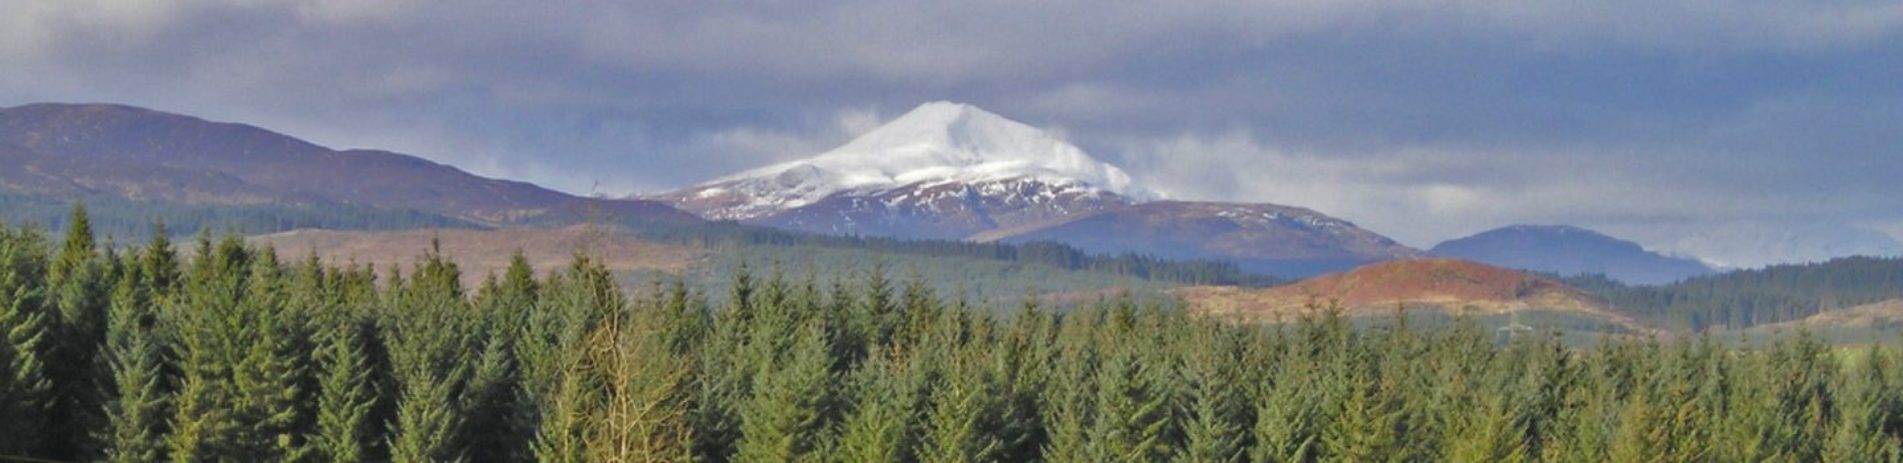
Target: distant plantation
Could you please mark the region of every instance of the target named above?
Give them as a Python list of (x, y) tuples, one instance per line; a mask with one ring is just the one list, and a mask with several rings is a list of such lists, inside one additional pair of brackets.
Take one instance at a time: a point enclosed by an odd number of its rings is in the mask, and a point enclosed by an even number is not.
[(82, 209), (58, 240), (26, 228), (0, 226), (0, 460), (52, 461), (901, 461), (1222, 462), (1273, 461), (1893, 461), (1903, 457), (1903, 354), (1881, 346), (1838, 351), (1801, 335), (1753, 349), (1704, 340), (1612, 339), (1589, 349), (1565, 348), (1553, 334), (1529, 333), (1503, 338), (1464, 319), (1431, 331), (1397, 322), (1360, 330), (1329, 309), (1287, 326), (1243, 325), (1193, 317), (1166, 304), (1112, 296), (1061, 312), (1030, 302), (1000, 308), (941, 296), (923, 279), (892, 280), (881, 272), (810, 276), (736, 267), (718, 295), (679, 282), (624, 289), (604, 267), (585, 256), (540, 277), (523, 259), (474, 288), (463, 288), (460, 268), (432, 249), (408, 267), (382, 270), (280, 256), (234, 238), (200, 238), (180, 251), (162, 234), (129, 251), (99, 246)]

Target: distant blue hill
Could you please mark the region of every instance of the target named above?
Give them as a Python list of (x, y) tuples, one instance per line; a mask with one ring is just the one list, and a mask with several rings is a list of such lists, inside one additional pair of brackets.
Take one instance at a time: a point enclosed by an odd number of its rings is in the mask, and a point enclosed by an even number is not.
[(1556, 274), (1564, 276), (1599, 274), (1630, 284), (1657, 285), (1715, 272), (1698, 260), (1666, 256), (1645, 250), (1638, 244), (1608, 236), (1591, 230), (1569, 226), (1515, 225), (1441, 243), (1429, 251), (1432, 255), (1473, 260), (1499, 266)]

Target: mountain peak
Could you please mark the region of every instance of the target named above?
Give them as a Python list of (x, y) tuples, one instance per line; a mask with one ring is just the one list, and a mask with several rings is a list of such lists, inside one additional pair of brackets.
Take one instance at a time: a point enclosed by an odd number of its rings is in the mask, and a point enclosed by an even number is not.
[(1080, 149), (1044, 131), (968, 104), (941, 101), (925, 103), (836, 149), (814, 157), (744, 172), (708, 183), (715, 184), (741, 180), (773, 178), (783, 185), (794, 181), (819, 198), (842, 190), (897, 187), (926, 182), (973, 182), (1022, 178), (1031, 178), (1055, 184), (1077, 183), (1141, 200), (1153, 199), (1158, 195), (1136, 186), (1121, 168), (1097, 160)]
[(969, 104), (937, 101), (925, 103), (837, 148), (812, 157), (737, 173), (659, 197), (714, 218), (748, 220), (807, 206), (838, 196), (873, 197), (904, 190), (931, 190), (954, 186), (1028, 194), (1038, 197), (1101, 198), (1114, 204), (1159, 199), (1160, 195), (1137, 185), (1122, 169), (1089, 156), (1079, 148), (1033, 126), (1018, 122)]

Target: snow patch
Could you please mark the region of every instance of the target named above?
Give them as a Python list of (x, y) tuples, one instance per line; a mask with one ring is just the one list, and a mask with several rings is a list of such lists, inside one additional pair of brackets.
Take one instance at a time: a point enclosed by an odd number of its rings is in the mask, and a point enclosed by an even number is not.
[(965, 104), (932, 101), (833, 150), (811, 158), (746, 171), (701, 184), (699, 197), (732, 192), (744, 194), (752, 201), (713, 213), (721, 218), (741, 218), (808, 205), (835, 194), (874, 195), (899, 188), (957, 183), (973, 185), (1007, 182), (1002, 185), (986, 185), (984, 193), (1021, 189), (1017, 182), (1036, 182), (1046, 185), (1036, 193), (1045, 198), (1072, 191), (1114, 193), (1138, 202), (1162, 198), (1159, 194), (1138, 185), (1119, 167), (1094, 159), (1080, 149), (1041, 130)]

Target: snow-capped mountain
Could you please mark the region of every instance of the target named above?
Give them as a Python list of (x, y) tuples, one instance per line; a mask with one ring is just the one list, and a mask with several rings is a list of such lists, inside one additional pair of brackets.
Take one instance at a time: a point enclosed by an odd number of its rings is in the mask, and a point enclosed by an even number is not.
[(921, 106), (833, 150), (808, 158), (742, 172), (669, 193), (647, 197), (709, 218), (826, 234), (1008, 242), (1059, 241), (1101, 254), (1131, 252), (1161, 257), (1233, 260), (1247, 270), (1287, 277), (1300, 277), (1374, 261), (1417, 256), (1421, 253), (1348, 223), (1310, 210), (1274, 205), (1160, 201), (1163, 196), (1140, 185), (1118, 167), (1093, 158), (1080, 149), (1041, 130), (962, 103), (933, 102)]
[(988, 230), (1056, 219), (1157, 198), (1158, 194), (1136, 185), (1122, 169), (1095, 159), (1080, 149), (1041, 130), (962, 103), (934, 102), (925, 104), (840, 147), (814, 157), (760, 168), (712, 180), (687, 189), (651, 197), (710, 219), (733, 220), (822, 233), (960, 239)]

